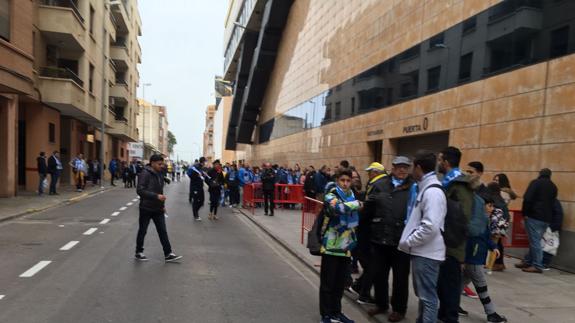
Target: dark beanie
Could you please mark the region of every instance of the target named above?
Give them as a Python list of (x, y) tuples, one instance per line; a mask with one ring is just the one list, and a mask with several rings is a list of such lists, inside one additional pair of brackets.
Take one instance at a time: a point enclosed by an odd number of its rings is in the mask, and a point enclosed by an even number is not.
[(163, 161), (165, 159), (161, 156), (163, 155), (157, 154), (155, 154), (150, 157), (150, 163), (159, 161)]

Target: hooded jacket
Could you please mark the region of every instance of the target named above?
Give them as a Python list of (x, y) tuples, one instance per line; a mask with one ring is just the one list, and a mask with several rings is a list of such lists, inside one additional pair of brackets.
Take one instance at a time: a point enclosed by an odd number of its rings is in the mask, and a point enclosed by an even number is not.
[(523, 215), (549, 224), (552, 222), (554, 204), (557, 197), (557, 187), (551, 180), (549, 176), (541, 176), (530, 183), (524, 195), (522, 209)]
[[(473, 210), (474, 192), (470, 185), (470, 178), (466, 175), (460, 175), (449, 183), (446, 188), (446, 194), (448, 198), (459, 202), (465, 216), (466, 225), (469, 225), (472, 215)], [(466, 241), (465, 240), (462, 244), (455, 248), (447, 248), (447, 256), (451, 256), (457, 259), (462, 264), (465, 260)]]

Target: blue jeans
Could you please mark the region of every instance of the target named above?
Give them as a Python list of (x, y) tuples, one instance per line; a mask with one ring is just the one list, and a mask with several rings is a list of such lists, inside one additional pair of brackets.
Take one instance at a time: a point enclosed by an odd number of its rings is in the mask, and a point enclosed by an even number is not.
[(541, 245), (541, 241), (544, 234), (548, 226), (548, 224), (544, 222), (531, 218), (526, 217), (525, 220), (525, 228), (528, 235), (529, 243), (529, 252), (524, 259), (524, 263), (528, 264), (535, 267), (539, 269), (543, 269), (543, 250)]
[(419, 306), (418, 317), (415, 323), (437, 323), (438, 307), (439, 302), (437, 294), (437, 285), (441, 261), (431, 259), (418, 256), (411, 256), (412, 268), (412, 274), (414, 290), (416, 295), (419, 299)]

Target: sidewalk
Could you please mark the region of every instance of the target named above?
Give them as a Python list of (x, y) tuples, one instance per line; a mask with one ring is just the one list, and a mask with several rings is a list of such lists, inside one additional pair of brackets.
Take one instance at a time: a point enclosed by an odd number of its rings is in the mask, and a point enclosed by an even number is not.
[[(489, 287), (490, 297), (496, 306), (497, 313), (507, 316), (509, 322), (534, 323), (550, 322), (559, 323), (566, 323), (575, 322), (575, 275), (552, 269), (542, 274), (531, 274), (525, 273), (513, 266), (519, 260), (507, 257), (505, 261), (508, 268), (505, 272), (496, 272), (487, 276)], [(307, 249), (300, 243), (301, 231), (301, 210), (289, 210), (277, 209), (274, 217), (264, 216), (261, 208), (255, 210), (255, 215), (251, 214), (251, 210), (241, 209), (242, 213), (254, 222), (308, 265), (319, 272), (320, 268), (320, 258), (310, 255)], [(479, 300), (462, 297), (461, 306), (469, 312), (469, 317), (460, 318), (460, 323), (485, 322), (486, 318)], [(407, 316), (403, 322), (413, 322), (417, 316), (417, 299), (414, 295), (410, 280), (410, 295)], [(381, 322), (387, 322), (387, 317), (380, 315), (376, 318)], [(356, 298), (351, 294), (346, 292), (346, 296)]]
[[(11, 198), (0, 198), (0, 222), (6, 221), (31, 213), (42, 211), (54, 207), (74, 202), (95, 194), (101, 192), (100, 186), (92, 186), (92, 184), (87, 184), (86, 189), (82, 192), (76, 192), (75, 186), (67, 185), (61, 186), (58, 190), (59, 195), (51, 195), (45, 194), (41, 196), (33, 192), (19, 192), (18, 196)], [(103, 191), (115, 188), (105, 184)]]

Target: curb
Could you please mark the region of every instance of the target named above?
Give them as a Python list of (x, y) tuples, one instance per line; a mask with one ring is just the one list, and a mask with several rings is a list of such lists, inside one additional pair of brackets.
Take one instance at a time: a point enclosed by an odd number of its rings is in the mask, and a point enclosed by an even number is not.
[(114, 189), (112, 188), (105, 188), (103, 189), (98, 189), (91, 192), (82, 194), (71, 198), (60, 201), (56, 203), (41, 207), (37, 208), (27, 209), (26, 211), (0, 218), (0, 223), (5, 222), (12, 220), (31, 214), (40, 212), (70, 204), (76, 203), (82, 200), (90, 197), (94, 195), (102, 193)]
[[(241, 209), (237, 209), (240, 213), (259, 228), (264, 232), (271, 238), (279, 244), (288, 252), (296, 258), (303, 264), (317, 274), (319, 279), (320, 270), (311, 263), (297, 252), (290, 247), (284, 240), (276, 236), (269, 230), (263, 225), (259, 223), (249, 215), (245, 212), (250, 212), (248, 211), (244, 212), (244, 209), (240, 208)], [(355, 308), (364, 313), (365, 318), (370, 322), (383, 322), (375, 317), (369, 316), (366, 310), (362, 306), (357, 303), (355, 298), (350, 296), (349, 294), (344, 291), (344, 296)]]

